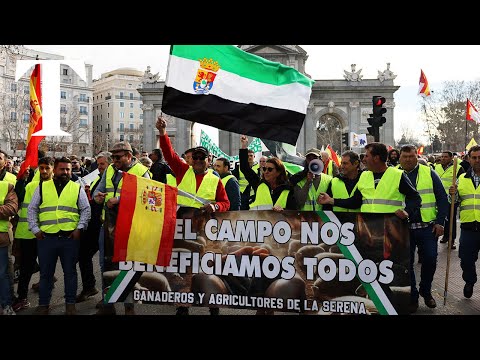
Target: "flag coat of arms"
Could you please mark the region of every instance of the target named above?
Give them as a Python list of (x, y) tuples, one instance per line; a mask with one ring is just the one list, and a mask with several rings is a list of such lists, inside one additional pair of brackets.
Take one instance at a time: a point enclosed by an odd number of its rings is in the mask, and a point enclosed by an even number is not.
[(314, 81), (291, 67), (256, 56), (231, 45), (173, 45), (171, 49), (162, 104), (162, 112), (180, 118), (201, 123), (224, 130), (246, 135), (283, 142), (295, 145), (305, 118)]
[(162, 266), (168, 266), (171, 258), (176, 222), (177, 188), (149, 179), (130, 174), (124, 172), (121, 198), (115, 231), (114, 250), (113, 262), (133, 261)]
[(480, 124), (480, 115), (473, 104), (471, 102), (468, 98), (467, 100), (467, 105), (466, 116), (466, 120), (473, 121), (477, 123), (478, 124)]
[(423, 97), (427, 97), (431, 95), (431, 93), (429, 87), (428, 81), (422, 69), (421, 72), (419, 83), (419, 95), (421, 95)]

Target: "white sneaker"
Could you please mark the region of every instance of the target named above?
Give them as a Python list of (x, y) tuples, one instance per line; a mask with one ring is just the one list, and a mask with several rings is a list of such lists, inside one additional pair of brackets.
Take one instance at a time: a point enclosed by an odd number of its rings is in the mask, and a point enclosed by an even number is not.
[(3, 315), (16, 315), (15, 311), (13, 309), (10, 305), (7, 305), (3, 310)]

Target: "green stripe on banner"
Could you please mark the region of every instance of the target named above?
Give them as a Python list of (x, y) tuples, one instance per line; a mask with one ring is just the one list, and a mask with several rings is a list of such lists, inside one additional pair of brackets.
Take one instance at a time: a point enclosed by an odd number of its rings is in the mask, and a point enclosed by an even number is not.
[[(359, 279), (362, 284), (367, 292), (370, 298), (373, 302), (381, 315), (397, 315), (396, 311), (381, 287), (380, 286), (377, 280), (370, 284), (363, 282)], [(336, 246), (337, 245), (345, 257), (346, 258), (354, 262), (357, 266), (363, 260), (357, 249), (354, 245), (345, 246), (337, 242)], [(336, 218), (335, 214), (330, 212), (333, 215), (331, 219), (324, 211), (318, 210), (317, 209), (317, 213), (323, 222), (333, 222), (340, 226), (340, 221)], [(356, 252), (357, 256), (353, 256), (352, 252)]]
[(295, 83), (299, 83), (308, 87), (312, 87), (314, 80), (310, 79), (293, 68), (279, 63), (270, 61), (255, 55), (246, 52), (232, 45), (174, 45), (172, 51), (172, 55), (192, 60), (198, 61), (205, 58), (218, 62), (220, 69), (233, 73), (245, 78), (268, 84), (280, 86)]
[[(105, 297), (107, 304), (115, 293), (117, 299), (121, 295), (120, 293), (117, 297), (116, 291), (118, 290), (122, 292), (127, 287), (129, 280), (130, 282), (130, 277), (127, 278), (128, 271), (122, 270), (118, 276), (115, 279), (109, 289)], [(115, 302), (117, 301), (112, 301)]]

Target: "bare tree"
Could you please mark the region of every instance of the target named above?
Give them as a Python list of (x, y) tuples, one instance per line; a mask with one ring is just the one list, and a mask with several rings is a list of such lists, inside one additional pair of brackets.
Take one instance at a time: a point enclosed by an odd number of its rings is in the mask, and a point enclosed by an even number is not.
[(409, 144), (419, 147), (422, 143), (415, 135), (414, 131), (409, 127), (403, 124), (400, 130), (401, 132), (401, 138), (396, 145), (397, 147), (401, 147), (402, 145)]
[(323, 115), (318, 122), (316, 127), (317, 133), (317, 147), (326, 146), (330, 144), (334, 150), (339, 151), (341, 150), (341, 137), (342, 129), (340, 121), (332, 115), (328, 114), (329, 115)]
[(111, 139), (111, 134), (109, 128), (107, 128), (106, 130), (105, 128), (105, 133), (101, 132), (94, 132), (93, 135), (93, 150), (94, 154), (97, 154), (102, 151), (107, 151), (113, 147), (114, 143), (113, 139)]
[(468, 97), (474, 104), (478, 104), (480, 99), (480, 81), (464, 82), (466, 81), (447, 81), (442, 84), (442, 88), (426, 99), (424, 104), (425, 108), (427, 130), (429, 133), (431, 141), (434, 141), (436, 134), (443, 146), (443, 150), (460, 151), (464, 151), (465, 146), (473, 136), (478, 140), (478, 126), (473, 122), (466, 120), (466, 101)]
[(75, 101), (74, 103), (62, 106), (60, 110), (60, 121), (61, 129), (66, 132), (71, 134), (73, 136), (50, 136), (45, 139), (45, 141), (48, 146), (49, 151), (53, 152), (54, 157), (57, 153), (61, 156), (72, 155), (85, 155), (88, 146), (90, 141), (90, 133), (87, 122), (81, 116), (87, 114), (83, 111), (80, 111), (79, 107)]
[(15, 155), (17, 150), (25, 150), (30, 118), (29, 89), (29, 83), (21, 81), (17, 83), (4, 81), (0, 89), (0, 126), (3, 130), (1, 135), (3, 138), (9, 145), (10, 151), (11, 149)]
[(0, 45), (0, 54), (4, 52), (7, 54), (14, 55), (18, 55), (22, 46), (23, 45)]

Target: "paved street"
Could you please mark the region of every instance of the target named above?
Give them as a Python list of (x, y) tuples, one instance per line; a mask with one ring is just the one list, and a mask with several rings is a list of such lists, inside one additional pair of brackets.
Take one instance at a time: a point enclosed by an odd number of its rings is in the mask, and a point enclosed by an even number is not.
[[(451, 252), (448, 289), (447, 303), (443, 306), (447, 260), (447, 245), (439, 243), (438, 246), (439, 252), (437, 269), (432, 289), (432, 293), (437, 303), (437, 308), (431, 309), (426, 306), (421, 297), (419, 303), (420, 305), (416, 315), (476, 315), (480, 314), (480, 285), (475, 286), (472, 298), (466, 300), (463, 296), (463, 289), (464, 283), (461, 277), (460, 261), (458, 257), (458, 239), (457, 242), (457, 249)], [(55, 284), (51, 304), (51, 315), (61, 315), (65, 312), (63, 293), (63, 277), (60, 263), (57, 264), (56, 275), (59, 281)], [(175, 308), (172, 306), (135, 304), (136, 313), (140, 315), (171, 315), (175, 314)], [(77, 305), (78, 314), (83, 315), (91, 315), (95, 314), (96, 310), (95, 306), (101, 298), (100, 293), (86, 301)], [(28, 315), (32, 313), (38, 303), (38, 296), (31, 289), (29, 292), (29, 299), (31, 303), (31, 307), (18, 313), (18, 315)], [(249, 310), (227, 309), (220, 309), (222, 315), (254, 315), (255, 311)], [(209, 308), (203, 308), (195, 307), (190, 310), (190, 315), (209, 315)], [(123, 314), (123, 304), (116, 304), (117, 314)], [(32, 283), (38, 281), (39, 273), (35, 273), (32, 279)], [(100, 271), (96, 272), (97, 284), (100, 284)], [(418, 275), (420, 270), (420, 264), (416, 264), (416, 270)], [(279, 313), (277, 314), (296, 315), (295, 313)], [(79, 276), (79, 293), (81, 289), (81, 281)], [(95, 264), (94, 268), (99, 269), (98, 264)], [(98, 256), (95, 256), (95, 260), (98, 261)], [(419, 277), (417, 274), (417, 284)], [(458, 228), (458, 237), (460, 233)]]

